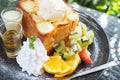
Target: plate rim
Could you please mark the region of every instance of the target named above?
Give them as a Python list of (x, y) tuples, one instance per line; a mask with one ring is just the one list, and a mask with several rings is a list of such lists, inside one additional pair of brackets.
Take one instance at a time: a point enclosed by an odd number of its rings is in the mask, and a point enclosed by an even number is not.
[[(96, 19), (92, 16), (88, 14), (77, 9), (73, 7), (72, 7), (74, 11), (75, 9), (76, 13), (77, 11), (79, 15), (85, 16), (94, 22), (99, 28), (100, 30), (101, 28), (101, 30), (104, 34), (105, 38), (106, 37), (108, 49), (108, 53), (106, 54), (108, 54), (108, 58), (106, 62), (105, 63), (109, 62), (110, 56), (110, 46), (108, 37), (105, 31), (100, 24), (99, 24), (97, 19)], [(96, 80), (100, 78), (104, 72), (106, 70), (104, 69), (100, 71), (99, 70), (100, 74), (96, 79)]]
[[(99, 29), (103, 30), (102, 31), (105, 35), (104, 36), (106, 37), (108, 46), (109, 51), (108, 52), (108, 58), (106, 62), (106, 64), (109, 60), (110, 56), (110, 50), (109, 41), (108, 37), (106, 33), (102, 27), (95, 18), (87, 14), (76, 9), (73, 9), (81, 15), (84, 15), (88, 17), (88, 19), (89, 17), (91, 21), (92, 20), (99, 28)], [(102, 75), (105, 70), (106, 69), (102, 70), (101, 69), (100, 75), (95, 79), (97, 79)], [(0, 17), (0, 22), (2, 20)]]

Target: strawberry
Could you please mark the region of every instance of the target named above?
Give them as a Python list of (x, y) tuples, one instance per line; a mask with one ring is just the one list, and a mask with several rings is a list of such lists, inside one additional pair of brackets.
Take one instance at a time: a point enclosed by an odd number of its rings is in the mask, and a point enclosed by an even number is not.
[(83, 50), (79, 52), (79, 55), (83, 62), (87, 64), (92, 64), (92, 61), (90, 57), (90, 53), (85, 49), (81, 49)]

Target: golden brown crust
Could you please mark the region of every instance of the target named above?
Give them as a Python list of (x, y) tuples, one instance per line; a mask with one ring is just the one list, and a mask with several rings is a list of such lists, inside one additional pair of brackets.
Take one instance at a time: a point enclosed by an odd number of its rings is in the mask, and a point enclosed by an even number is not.
[[(18, 7), (22, 9), (23, 11), (23, 18), (22, 22), (24, 33), (27, 37), (34, 36), (32, 35), (39, 37), (42, 41), (48, 53), (49, 54), (53, 49), (53, 47), (54, 45), (62, 40), (65, 40), (68, 36), (70, 32), (74, 30), (77, 25), (79, 21), (79, 17), (77, 13), (75, 12), (70, 8), (69, 7), (70, 11), (70, 14), (69, 13), (66, 15), (64, 20), (60, 22), (56, 22), (52, 23), (54, 25), (55, 29), (52, 31), (46, 34), (41, 34), (37, 27), (37, 23), (38, 25), (41, 21), (42, 23), (42, 18), (40, 18), (40, 17), (36, 15), (36, 13), (38, 9), (38, 7), (37, 0), (22, 0), (18, 1)], [(24, 7), (27, 7), (25, 6), (26, 4), (28, 5), (30, 5), (30, 7), (32, 2), (32, 7), (34, 9), (26, 10), (28, 9)], [(75, 17), (72, 18), (67, 15), (70, 15), (71, 13), (73, 13)], [(29, 3), (27, 4), (27, 1)]]
[(37, 0), (19, 0), (17, 4), (19, 8), (20, 8), (24, 11), (29, 13), (30, 14), (36, 13), (37, 10), (38, 12), (38, 5)]

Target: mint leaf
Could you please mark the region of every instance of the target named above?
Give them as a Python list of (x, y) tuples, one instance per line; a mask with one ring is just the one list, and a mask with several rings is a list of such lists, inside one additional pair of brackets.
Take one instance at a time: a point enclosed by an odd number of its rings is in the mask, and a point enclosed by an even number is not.
[(30, 49), (34, 49), (34, 42), (36, 39), (36, 37), (35, 36), (31, 36), (29, 39), (29, 47)]

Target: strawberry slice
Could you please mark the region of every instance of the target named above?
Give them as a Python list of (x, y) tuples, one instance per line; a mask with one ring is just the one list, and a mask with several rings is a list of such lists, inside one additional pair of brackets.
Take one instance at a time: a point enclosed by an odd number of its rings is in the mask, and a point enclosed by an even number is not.
[(81, 49), (83, 50), (79, 52), (79, 55), (83, 62), (90, 65), (91, 63), (92, 65), (92, 61), (90, 57), (90, 53), (85, 49)]

